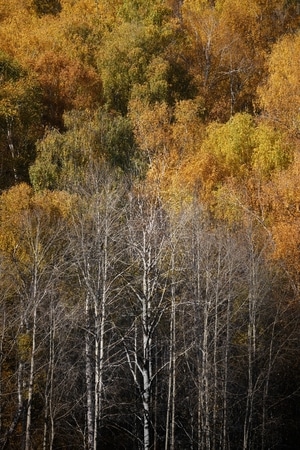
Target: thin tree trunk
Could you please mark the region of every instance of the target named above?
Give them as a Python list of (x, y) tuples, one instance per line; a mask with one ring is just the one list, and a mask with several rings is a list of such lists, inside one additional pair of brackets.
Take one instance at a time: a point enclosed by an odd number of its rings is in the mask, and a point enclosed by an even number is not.
[(11, 154), (13, 167), (14, 179), (15, 183), (19, 182), (18, 181), (18, 178), (15, 161), (16, 161), (15, 147), (14, 146), (12, 135), (12, 119), (7, 119), (7, 136), (8, 146)]
[[(17, 375), (17, 386), (18, 408), (18, 412), (17, 416), (22, 420), (22, 450), (24, 450), (25, 446), (25, 430), (26, 426), (25, 421), (25, 413), (26, 403), (23, 397), (23, 392), (26, 387), (24, 376), (24, 364), (23, 355), (19, 356)], [(26, 329), (26, 334), (28, 333), (27, 324), (25, 325), (24, 309), (22, 310), (21, 316), (21, 320), (20, 329), (22, 334), (25, 333), (25, 327)], [(22, 301), (22, 303), (22, 309), (24, 306)]]
[(142, 401), (143, 399), (143, 420), (144, 450), (149, 450), (150, 446), (150, 379), (150, 347), (149, 349), (150, 341), (149, 331), (148, 316), (148, 308), (147, 301), (148, 300), (144, 299), (143, 304), (142, 322), (143, 330), (143, 366), (142, 370), (143, 386)]
[(257, 287), (256, 271), (253, 250), (250, 259), (250, 275), (249, 284), (248, 307), (248, 382), (246, 403), (244, 423), (243, 446), (243, 450), (248, 450), (251, 446), (251, 440), (250, 435), (252, 427), (253, 418), (254, 382), (253, 368), (256, 351), (256, 309), (257, 295), (256, 291)]
[[(176, 394), (176, 310), (175, 295), (173, 291), (172, 293), (172, 328), (171, 332), (172, 346), (172, 379), (171, 402), (171, 418), (170, 441), (170, 450), (175, 450), (175, 416)], [(172, 285), (172, 291), (174, 290), (174, 285)]]
[(219, 321), (219, 304), (220, 300), (219, 295), (219, 288), (221, 267), (221, 253), (220, 248), (218, 254), (217, 269), (215, 283), (215, 302), (214, 309), (215, 307), (214, 316), (214, 332), (213, 355), (213, 368), (214, 378), (213, 409), (213, 419), (212, 442), (212, 450), (216, 450), (217, 446), (217, 438), (216, 440), (218, 430), (217, 427), (217, 422), (218, 404), (217, 406), (218, 398), (218, 381), (219, 377), (218, 364), (218, 343)]
[(100, 328), (99, 320), (101, 320), (99, 317), (99, 311), (98, 298), (96, 297), (94, 301), (94, 311), (95, 329), (94, 352), (94, 408), (93, 406), (94, 413), (93, 436), (93, 442), (92, 449), (96, 450), (97, 446), (98, 436), (99, 416), (100, 400), (99, 402), (100, 380), (100, 332), (99, 328)]
[[(169, 361), (168, 367), (169, 369), (168, 390), (167, 409), (166, 423), (165, 440), (165, 450), (169, 449), (174, 450), (175, 446), (175, 408), (176, 386), (176, 317), (175, 289), (175, 282), (172, 275), (171, 286), (171, 306), (170, 329)], [(174, 254), (172, 254), (172, 274), (174, 270)]]
[(38, 301), (37, 297), (38, 289), (38, 274), (39, 252), (39, 246), (40, 230), (38, 224), (35, 237), (32, 243), (32, 247), (34, 260), (32, 287), (31, 286), (32, 291), (31, 300), (33, 304), (32, 333), (31, 353), (30, 362), (30, 368), (28, 385), (27, 402), (26, 426), (25, 437), (25, 450), (30, 450), (31, 444), (31, 431), (32, 409), (32, 403), (34, 383), (35, 363), (36, 340), (37, 322), (37, 313)]
[(224, 372), (223, 395), (223, 412), (222, 435), (222, 444), (221, 448), (225, 450), (227, 447), (227, 434), (228, 410), (227, 412), (228, 406), (227, 396), (228, 382), (228, 378), (229, 356), (230, 330), (231, 310), (231, 294), (229, 289), (229, 294), (227, 300), (226, 323), (226, 340), (224, 352)]
[(26, 427), (25, 436), (25, 450), (30, 450), (31, 446), (31, 430), (32, 408), (32, 400), (33, 396), (34, 378), (35, 362), (36, 340), (37, 310), (37, 306), (35, 303), (33, 311), (32, 339), (31, 350), (30, 365), (30, 369), (28, 386), (27, 399)]
[(201, 316), (200, 312), (201, 294), (201, 288), (200, 269), (199, 265), (200, 255), (200, 244), (198, 241), (199, 237), (196, 236), (197, 241), (196, 244), (196, 259), (195, 263), (196, 279), (196, 291), (195, 295), (196, 307), (195, 321), (196, 319), (195, 327), (195, 331), (197, 330), (199, 334), (199, 337), (196, 332), (196, 343), (198, 340), (197, 351), (197, 382), (198, 388), (197, 417), (197, 436), (198, 450), (204, 450), (204, 405), (203, 396), (204, 382), (203, 373), (204, 349), (203, 342), (204, 336), (201, 329)]
[(168, 386), (167, 406), (166, 420), (165, 439), (165, 450), (168, 450), (169, 446), (170, 425), (171, 405), (171, 401), (172, 381), (172, 369), (171, 356), (170, 354), (169, 364), (168, 371), (169, 369)]
[(210, 414), (209, 401), (210, 401), (209, 382), (209, 347), (208, 349), (209, 341), (208, 343), (209, 335), (209, 313), (210, 309), (209, 284), (209, 276), (207, 270), (206, 279), (206, 283), (204, 304), (203, 311), (203, 341), (202, 364), (202, 368), (203, 388), (204, 416), (205, 450), (210, 450), (211, 446)]
[(49, 440), (49, 450), (53, 450), (53, 446), (55, 431), (54, 421), (53, 402), (54, 376), (55, 352), (55, 336), (56, 326), (54, 316), (53, 305), (51, 308), (51, 327), (50, 334), (51, 332), (50, 341), (50, 353), (49, 357), (50, 361), (49, 360), (50, 368), (50, 378), (49, 401), (49, 406), (50, 426), (49, 435), (50, 433)]
[(151, 295), (150, 278), (151, 256), (151, 250), (147, 246), (147, 241), (145, 231), (143, 235), (143, 280), (142, 316), (143, 342), (143, 365), (142, 369), (143, 387), (142, 399), (143, 401), (143, 434), (144, 450), (149, 450), (150, 446), (150, 421), (151, 381), (152, 374), (151, 347), (151, 331), (150, 327), (151, 307)]
[(92, 349), (92, 338), (93, 330), (91, 329), (90, 318), (90, 312), (91, 308), (90, 301), (90, 295), (87, 293), (85, 303), (85, 325), (86, 329), (85, 334), (85, 372), (86, 384), (87, 406), (87, 450), (93, 450), (94, 438), (94, 417), (95, 413), (94, 408), (93, 393), (94, 389), (93, 388)]
[(47, 376), (45, 392), (45, 403), (44, 426), (43, 450), (52, 450), (53, 446), (54, 434), (54, 421), (52, 407), (53, 388), (54, 380), (54, 361), (55, 353), (54, 346), (55, 330), (55, 326), (53, 306), (53, 302), (51, 300), (50, 311), (49, 336), (49, 358)]
[(267, 373), (266, 374), (263, 394), (262, 409), (262, 421), (261, 444), (261, 449), (264, 450), (265, 446), (266, 434), (267, 409), (267, 400), (269, 392), (269, 384), (273, 361), (273, 350), (275, 335), (275, 328), (277, 324), (278, 310), (274, 319), (272, 326), (272, 330), (268, 355)]
[(3, 391), (2, 382), (2, 371), (3, 351), (3, 345), (5, 332), (6, 322), (6, 316), (5, 311), (3, 311), (2, 318), (1, 330), (0, 347), (0, 434), (2, 431), (2, 389)]
[[(109, 231), (107, 222), (108, 218), (106, 216), (104, 220), (105, 221), (104, 238), (103, 245), (99, 280), (102, 284), (98, 286), (98, 292), (101, 291), (101, 305), (95, 305), (96, 334), (95, 353), (95, 409), (94, 432), (94, 449), (96, 450), (99, 438), (99, 431), (102, 412), (103, 382), (104, 354), (104, 339), (105, 329), (106, 313), (107, 291), (108, 250), (108, 233)], [(98, 233), (100, 233), (99, 229)]]

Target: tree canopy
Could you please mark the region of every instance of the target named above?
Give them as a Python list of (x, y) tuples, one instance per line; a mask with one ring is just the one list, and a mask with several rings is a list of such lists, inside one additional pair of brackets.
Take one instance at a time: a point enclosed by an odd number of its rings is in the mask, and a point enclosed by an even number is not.
[(299, 191), (300, 173), (300, 5), (298, 0), (86, 0), (0, 0), (0, 446), (3, 450), (106, 449), (223, 450), (298, 449), (299, 443), (300, 197)]

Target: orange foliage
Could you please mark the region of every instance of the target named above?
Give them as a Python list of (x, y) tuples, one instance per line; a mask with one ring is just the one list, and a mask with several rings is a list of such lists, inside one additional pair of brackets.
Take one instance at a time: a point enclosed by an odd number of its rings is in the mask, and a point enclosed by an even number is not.
[(60, 120), (62, 115), (65, 110), (90, 108), (96, 106), (101, 101), (102, 87), (101, 81), (95, 70), (90, 67), (85, 66), (78, 61), (70, 59), (66, 56), (49, 51), (44, 53), (38, 58), (32, 61), (32, 67), (38, 79), (43, 91), (45, 104), (49, 106), (51, 110), (50, 115), (51, 119), (55, 121)]

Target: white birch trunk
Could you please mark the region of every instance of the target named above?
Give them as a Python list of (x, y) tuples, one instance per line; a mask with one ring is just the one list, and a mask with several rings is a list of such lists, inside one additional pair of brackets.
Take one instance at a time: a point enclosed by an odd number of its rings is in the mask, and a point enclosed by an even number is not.
[(9, 118), (11, 119), (7, 119), (7, 137), (8, 145), (11, 155), (13, 163), (13, 166), (14, 180), (16, 184), (18, 181), (18, 177), (16, 167), (16, 154), (14, 145), (13, 141), (12, 132), (12, 127), (13, 119)]
[(146, 237), (144, 233), (144, 240), (143, 244), (144, 258), (143, 262), (144, 266), (143, 281), (142, 315), (143, 341), (143, 365), (142, 369), (143, 387), (142, 399), (143, 403), (143, 438), (144, 450), (149, 450), (150, 446), (150, 394), (151, 372), (151, 342), (149, 318), (151, 311), (150, 295), (149, 276), (149, 266), (150, 262), (149, 260), (150, 256), (147, 249)]
[(93, 408), (94, 412), (93, 435), (93, 442), (92, 449), (94, 450), (97, 448), (98, 436), (98, 430), (100, 415), (99, 417), (100, 400), (99, 395), (100, 397), (100, 385), (99, 387), (100, 379), (100, 345), (99, 326), (100, 328), (99, 322), (100, 318), (99, 317), (99, 310), (98, 299), (96, 295), (94, 302), (94, 314), (95, 328), (94, 351), (94, 393), (93, 397), (94, 403)]
[(219, 363), (218, 358), (219, 317), (219, 303), (221, 300), (219, 294), (219, 286), (221, 274), (221, 249), (219, 248), (218, 254), (217, 269), (215, 279), (215, 287), (214, 322), (214, 333), (213, 340), (214, 338), (213, 347), (213, 373), (214, 377), (213, 394), (213, 413), (212, 436), (212, 450), (216, 450), (216, 446), (218, 429), (217, 425), (218, 399), (218, 387), (219, 371), (218, 367)]
[(135, 336), (129, 337), (129, 347), (124, 340), (125, 351), (130, 370), (139, 393), (142, 406), (141, 420), (143, 427), (143, 435), (140, 439), (143, 450), (148, 450), (153, 447), (152, 430), (155, 437), (156, 431), (153, 427), (152, 418), (155, 422), (155, 414), (152, 401), (152, 387), (154, 380), (157, 381), (157, 376), (161, 368), (153, 366), (153, 340), (156, 335), (155, 332), (163, 313), (164, 309), (162, 304), (166, 290), (166, 280), (161, 286), (159, 277), (161, 256), (165, 238), (164, 232), (161, 227), (160, 216), (161, 211), (156, 204), (152, 204), (152, 198), (149, 206), (144, 199), (138, 198), (128, 222), (128, 253), (136, 274), (134, 279), (130, 278), (128, 286), (135, 298), (139, 313), (131, 327), (131, 332), (136, 332), (135, 323), (138, 323), (138, 336), (141, 342), (136, 342)]
[(171, 401), (171, 418), (170, 441), (170, 450), (175, 450), (175, 416), (176, 394), (176, 307), (174, 287), (174, 283), (172, 283), (172, 308), (171, 321), (172, 325), (171, 334), (171, 342), (172, 352), (171, 357), (172, 363), (171, 374), (172, 380)]
[(252, 429), (253, 415), (254, 387), (254, 378), (253, 369), (256, 353), (256, 324), (258, 288), (257, 271), (256, 262), (254, 259), (254, 249), (251, 247), (251, 252), (249, 264), (250, 264), (249, 271), (249, 284), (248, 307), (248, 331), (247, 335), (248, 339), (248, 382), (247, 393), (244, 422), (243, 445), (243, 450), (248, 450), (251, 446), (251, 439), (250, 434)]
[(43, 446), (43, 450), (52, 450), (53, 446), (54, 436), (54, 426), (53, 407), (52, 403), (53, 399), (54, 375), (54, 367), (55, 351), (54, 347), (55, 331), (55, 323), (53, 305), (51, 301), (50, 312), (49, 335), (49, 358), (47, 375), (45, 393), (45, 398), (44, 429)]
[(204, 429), (204, 434), (205, 438), (204, 441), (205, 449), (208, 450), (210, 449), (210, 426), (209, 413), (210, 415), (209, 403), (210, 395), (209, 390), (208, 369), (209, 371), (208, 363), (209, 365), (208, 358), (208, 316), (209, 312), (208, 309), (207, 300), (205, 300), (205, 304), (203, 314), (203, 335), (202, 368), (203, 390)]
[[(176, 312), (174, 280), (172, 280), (171, 291), (171, 304), (170, 327), (170, 331), (169, 358), (168, 371), (169, 369), (168, 386), (167, 411), (166, 420), (165, 443), (165, 450), (169, 449), (174, 450), (175, 442), (175, 407), (176, 385), (176, 317)], [(174, 259), (172, 255), (172, 271), (174, 268)]]
[(224, 352), (224, 372), (223, 395), (223, 410), (222, 433), (222, 448), (225, 449), (227, 448), (227, 432), (228, 424), (227, 426), (228, 418), (227, 412), (228, 406), (227, 396), (228, 382), (228, 376), (229, 354), (230, 332), (231, 310), (231, 294), (229, 290), (229, 294), (227, 300), (226, 323), (226, 340)]
[(38, 290), (38, 277), (39, 261), (40, 229), (38, 224), (35, 236), (32, 241), (33, 261), (33, 276), (31, 286), (32, 291), (30, 300), (32, 303), (33, 310), (32, 325), (32, 336), (31, 349), (30, 366), (28, 386), (27, 399), (26, 427), (25, 434), (25, 450), (30, 450), (31, 446), (31, 431), (32, 409), (32, 403), (34, 383), (35, 365), (36, 339), (37, 324)]
[(28, 386), (27, 399), (26, 427), (25, 436), (25, 450), (30, 450), (31, 446), (30, 437), (31, 439), (31, 430), (32, 408), (32, 400), (33, 396), (34, 378), (35, 362), (36, 340), (36, 331), (37, 309), (37, 305), (34, 305), (33, 315), (32, 336), (31, 352), (30, 363), (30, 369)]
[(90, 325), (90, 297), (87, 293), (85, 303), (85, 324), (86, 328), (85, 337), (85, 366), (86, 390), (87, 412), (87, 449), (92, 450), (94, 441), (94, 411), (93, 390), (94, 392), (93, 385), (92, 352), (92, 332)]

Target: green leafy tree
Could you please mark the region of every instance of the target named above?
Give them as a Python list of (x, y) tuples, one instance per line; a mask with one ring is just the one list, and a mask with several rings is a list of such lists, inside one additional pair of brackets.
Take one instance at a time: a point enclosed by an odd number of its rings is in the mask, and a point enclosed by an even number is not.
[(146, 16), (142, 15), (138, 20), (129, 19), (126, 14), (122, 23), (105, 36), (105, 44), (103, 50), (99, 52), (99, 69), (102, 75), (105, 100), (109, 108), (115, 109), (123, 114), (127, 114), (129, 101), (133, 98), (141, 99), (152, 102), (165, 101), (170, 104), (182, 98), (187, 98), (193, 91), (190, 76), (180, 56), (180, 44), (182, 40), (182, 33), (178, 25), (172, 18), (168, 9), (151, 5), (151, 12)]
[(254, 134), (255, 146), (252, 156), (252, 166), (255, 171), (259, 172), (262, 177), (270, 177), (274, 171), (280, 171), (286, 169), (293, 160), (293, 144), (289, 142), (286, 135), (270, 126), (262, 123), (257, 126)]
[(37, 145), (37, 157), (34, 163), (30, 168), (30, 178), (35, 190), (46, 189), (66, 189), (79, 184), (89, 170), (89, 166), (95, 164), (96, 168), (106, 164), (125, 172), (132, 170), (138, 170), (139, 160), (131, 123), (128, 118), (115, 113), (110, 113), (104, 109), (91, 113), (87, 111), (73, 111), (64, 115), (64, 124), (66, 131), (61, 133), (56, 130), (49, 130), (44, 137)]

